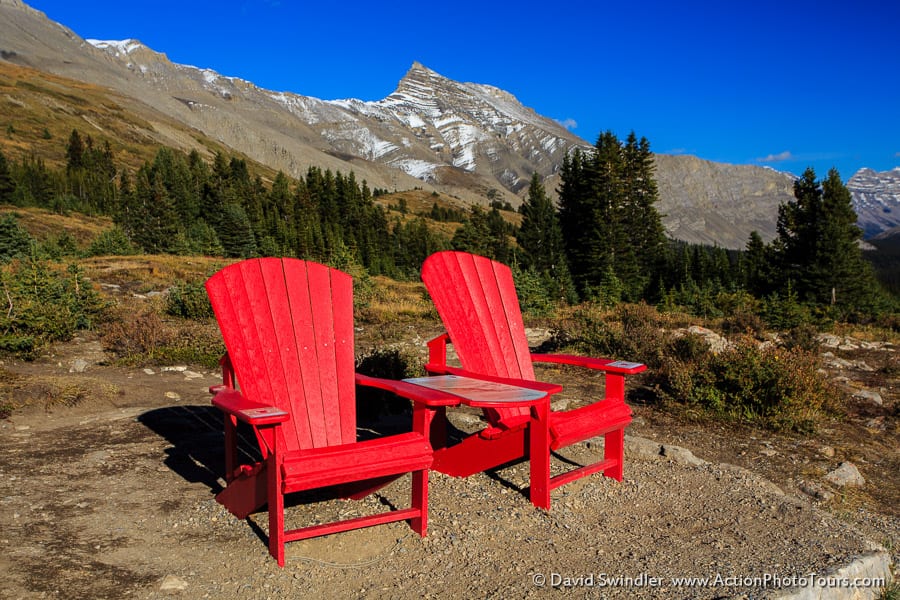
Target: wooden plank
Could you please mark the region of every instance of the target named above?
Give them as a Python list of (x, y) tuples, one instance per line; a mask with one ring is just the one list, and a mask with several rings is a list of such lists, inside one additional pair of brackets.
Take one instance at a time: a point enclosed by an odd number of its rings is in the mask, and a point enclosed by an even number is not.
[(340, 419), (340, 403), (338, 382), (332, 290), (332, 284), (329, 269), (323, 265), (309, 263), (307, 269), (308, 285), (312, 320), (314, 327), (314, 340), (315, 360), (323, 410), (323, 422), (327, 445), (335, 445), (343, 443)]
[(303, 447), (325, 447), (328, 443), (328, 437), (325, 425), (325, 408), (319, 378), (319, 365), (317, 351), (315, 324), (308, 280), (308, 264), (302, 261), (287, 261), (284, 268), (284, 276), (289, 295), (292, 329), (295, 340), (300, 378), (295, 384), (302, 386), (310, 435), (310, 444)]
[(530, 350), (528, 344), (520, 306), (512, 272), (507, 266), (495, 261), (488, 262), (492, 267), (503, 307), (503, 313), (506, 319), (508, 334), (513, 346), (512, 353), (519, 369), (518, 377), (525, 379), (535, 379)]
[(287, 542), (296, 541), (371, 526), (404, 520), (408, 520), (422, 516), (422, 512), (415, 508), (408, 508), (369, 516), (365, 516), (337, 522), (318, 525), (286, 531), (283, 538)]
[[(237, 265), (242, 271), (246, 292), (246, 296), (250, 303), (250, 312), (242, 317), (242, 322), (255, 333), (255, 338), (259, 340), (259, 347), (251, 359), (258, 371), (263, 370), (256, 377), (266, 379), (270, 398), (268, 402), (293, 416), (280, 428), (280, 444), (287, 448), (300, 448), (300, 443), (293, 415), (297, 411), (290, 394), (288, 381), (285, 376), (282, 355), (283, 348), (278, 342), (278, 331), (281, 327), (286, 309), (286, 300), (282, 275), (271, 276), (271, 271), (281, 274), (282, 266), (279, 259), (268, 258), (245, 261)], [(239, 381), (243, 382), (239, 370), (238, 375)]]
[(355, 349), (354, 345), (353, 286), (352, 278), (348, 274), (332, 269), (330, 272), (332, 296), (332, 303), (334, 314), (334, 344), (337, 375), (338, 398), (341, 436), (341, 443), (355, 442), (357, 437), (356, 426), (357, 419), (356, 412)]

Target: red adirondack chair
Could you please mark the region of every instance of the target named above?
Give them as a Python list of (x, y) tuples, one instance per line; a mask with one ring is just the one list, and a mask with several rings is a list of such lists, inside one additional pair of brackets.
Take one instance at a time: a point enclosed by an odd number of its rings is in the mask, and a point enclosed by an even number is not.
[[(428, 343), (430, 353), (427, 371), (433, 374), (451, 374), (500, 380), (553, 393), (561, 392), (562, 386), (535, 381), (533, 362), (546, 362), (580, 366), (605, 371), (605, 399), (564, 412), (551, 411), (549, 417), (549, 444), (547, 457), (530, 457), (541, 462), (547, 479), (536, 494), (532, 488), (532, 502), (543, 508), (550, 508), (550, 490), (587, 475), (602, 471), (607, 476), (620, 481), (623, 476), (624, 429), (631, 421), (631, 410), (625, 402), (625, 376), (645, 371), (644, 364), (568, 355), (532, 354), (529, 349), (511, 270), (501, 263), (468, 253), (448, 251), (431, 255), (422, 266), (422, 278), (447, 331)], [(454, 476), (467, 476), (527, 456), (528, 408), (494, 408), (483, 410), (490, 425), (480, 432), (469, 436), (456, 445), (446, 446), (446, 408), (439, 408), (432, 424), (432, 444), (435, 450), (433, 469)], [(549, 478), (550, 452), (599, 435), (604, 435), (604, 460)], [(462, 368), (447, 365), (446, 344), (453, 343)]]
[[(225, 413), (226, 487), (216, 499), (241, 520), (268, 503), (269, 551), (283, 567), (285, 542), (407, 519), (414, 530), (424, 537), (427, 527), (428, 470), (433, 460), (422, 403), (441, 404), (446, 395), (402, 382), (378, 379), (355, 374), (354, 357), (352, 283), (351, 276), (323, 265), (294, 259), (265, 258), (243, 261), (227, 267), (210, 278), (205, 284), (228, 352), (223, 361), (223, 385), (213, 387), (213, 404)], [(345, 497), (361, 498), (405, 473), (412, 473), (411, 508), (285, 531), (284, 524), (284, 496), (296, 491), (344, 485)], [(415, 401), (413, 432), (357, 442), (355, 392), (356, 384), (388, 390)], [(238, 464), (236, 427), (239, 420), (252, 426), (263, 458), (255, 464)]]

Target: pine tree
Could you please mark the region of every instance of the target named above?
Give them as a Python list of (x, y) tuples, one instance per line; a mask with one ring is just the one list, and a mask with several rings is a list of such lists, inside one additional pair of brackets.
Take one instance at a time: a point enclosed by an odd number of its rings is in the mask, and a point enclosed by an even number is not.
[(647, 294), (650, 284), (658, 279), (657, 275), (665, 256), (665, 240), (660, 217), (654, 206), (658, 196), (653, 171), (653, 164), (648, 142), (632, 134), (624, 146), (611, 131), (599, 136), (592, 153), (585, 158), (576, 151), (570, 159), (564, 159), (561, 171), (560, 202), (560, 222), (572, 275), (581, 292), (591, 297), (613, 273), (621, 285), (625, 299), (636, 300)]
[(15, 191), (15, 182), (12, 177), (8, 162), (4, 154), (0, 150), (0, 203), (5, 204), (12, 204)]
[(742, 256), (741, 272), (743, 279), (742, 283), (745, 289), (758, 297), (762, 297), (771, 292), (771, 279), (772, 275), (771, 266), (772, 261), (770, 247), (765, 244), (757, 231), (752, 231), (749, 238)]
[(570, 297), (573, 292), (571, 279), (565, 254), (562, 232), (556, 210), (547, 194), (538, 174), (534, 173), (531, 180), (528, 195), (518, 211), (522, 214), (522, 223), (516, 234), (517, 242), (521, 251), (523, 266), (534, 270), (545, 282), (551, 284), (554, 297)]
[(85, 166), (85, 145), (76, 129), (72, 129), (66, 149), (67, 167), (67, 171), (72, 171), (80, 169)]
[(627, 237), (625, 248), (629, 255), (627, 264), (618, 264), (616, 270), (626, 286), (625, 294), (628, 299), (634, 301), (643, 297), (649, 290), (650, 284), (656, 281), (665, 254), (666, 240), (662, 219), (655, 206), (659, 199), (658, 190), (655, 178), (655, 164), (648, 140), (644, 137), (638, 139), (635, 133), (631, 132), (623, 148), (623, 164), (624, 198), (622, 225)]
[(779, 207), (777, 230), (779, 236), (773, 245), (780, 286), (784, 289), (790, 284), (801, 301), (822, 305), (834, 305), (853, 312), (872, 308), (877, 301), (878, 285), (870, 265), (864, 260), (858, 243), (863, 234), (856, 224), (857, 217), (853, 209), (851, 196), (835, 169), (830, 170), (826, 179), (819, 184), (813, 169), (808, 168), (794, 186), (795, 199)]

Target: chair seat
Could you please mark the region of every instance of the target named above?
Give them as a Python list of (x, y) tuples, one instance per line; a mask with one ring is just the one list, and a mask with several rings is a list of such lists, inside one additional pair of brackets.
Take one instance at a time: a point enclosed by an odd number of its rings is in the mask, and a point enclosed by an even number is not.
[(289, 451), (285, 453), (283, 465), (283, 493), (328, 486), (426, 469), (432, 465), (432, 451), (427, 439), (419, 433), (411, 432), (392, 436), (360, 442), (320, 448)]
[(632, 412), (626, 403), (609, 400), (602, 400), (585, 406), (561, 412), (553, 412), (550, 416), (551, 449), (555, 450), (564, 447), (623, 428), (632, 421)]

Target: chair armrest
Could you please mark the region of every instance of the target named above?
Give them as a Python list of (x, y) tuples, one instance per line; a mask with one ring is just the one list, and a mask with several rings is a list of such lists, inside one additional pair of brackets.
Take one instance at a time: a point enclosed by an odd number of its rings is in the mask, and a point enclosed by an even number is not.
[(289, 419), (289, 413), (272, 406), (251, 401), (245, 398), (238, 390), (225, 389), (218, 392), (212, 399), (212, 404), (224, 412), (253, 426), (258, 426), (278, 424)]
[(394, 393), (400, 396), (430, 407), (452, 406), (460, 404), (460, 398), (451, 394), (415, 385), (402, 381), (372, 377), (356, 373), (356, 384), (384, 390)]
[(520, 387), (552, 394), (560, 392), (563, 388), (561, 385), (537, 381), (500, 377), (469, 371), (460, 368), (439, 364), (429, 363), (424, 367), (428, 373), (435, 375), (454, 375)]
[(622, 361), (613, 361), (612, 359), (583, 357), (574, 355), (556, 354), (531, 354), (532, 361), (538, 362), (564, 364), (584, 367), (596, 370), (600, 370), (610, 373), (625, 375), (637, 374), (646, 370), (646, 366), (641, 363)]

